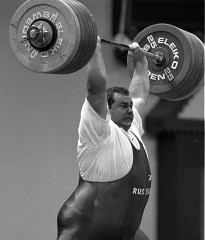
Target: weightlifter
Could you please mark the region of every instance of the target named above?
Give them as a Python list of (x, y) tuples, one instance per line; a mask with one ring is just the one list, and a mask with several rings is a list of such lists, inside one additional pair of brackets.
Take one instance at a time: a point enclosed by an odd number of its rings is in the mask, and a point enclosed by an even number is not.
[(141, 137), (143, 133), (142, 121), (144, 114), (146, 102), (149, 93), (148, 64), (144, 51), (135, 43), (132, 44), (133, 51), (129, 51), (128, 56), (134, 62), (135, 70), (128, 89), (120, 87), (114, 87), (106, 89), (107, 76), (101, 50), (100, 38), (98, 38), (97, 46), (94, 54), (88, 65), (87, 95), (83, 104), (81, 113), (81, 117), (79, 125), (78, 154), (77, 158), (80, 172), (78, 186), (69, 198), (64, 203), (58, 214), (57, 222), (58, 224), (58, 235), (57, 240), (148, 240), (148, 238), (139, 228), (145, 207), (149, 196), (151, 184), (151, 176), (147, 153)]

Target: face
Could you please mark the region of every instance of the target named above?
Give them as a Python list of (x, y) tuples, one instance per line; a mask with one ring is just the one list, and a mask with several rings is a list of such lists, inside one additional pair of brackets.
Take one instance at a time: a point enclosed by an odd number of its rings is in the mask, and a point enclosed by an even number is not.
[(129, 129), (132, 123), (133, 119), (133, 114), (132, 107), (133, 103), (130, 97), (131, 96), (122, 96), (121, 94), (115, 93), (114, 96), (114, 102), (111, 107), (110, 109), (111, 117), (112, 121), (120, 127), (121, 127), (126, 131)]

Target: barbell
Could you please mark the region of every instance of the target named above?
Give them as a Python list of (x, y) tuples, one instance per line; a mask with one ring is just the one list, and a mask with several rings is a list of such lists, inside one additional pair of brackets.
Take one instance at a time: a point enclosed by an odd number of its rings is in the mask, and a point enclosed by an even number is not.
[[(93, 16), (87, 7), (78, 1), (70, 0), (26, 0), (16, 11), (11, 21), (9, 31), (9, 39), (11, 48), (15, 56), (24, 67), (32, 71), (36, 72), (58, 74), (67, 74), (75, 72), (85, 66), (91, 58), (96, 48), (98, 32), (96, 24)], [(198, 37), (191, 33), (169, 24), (159, 23), (150, 26), (142, 30), (132, 41), (137, 42), (145, 52), (148, 59), (148, 72), (150, 83), (150, 93), (166, 100), (175, 101), (185, 99), (191, 96), (200, 89), (204, 81), (204, 46), (202, 42)], [(125, 44), (112, 41), (101, 38), (101, 42), (116, 47), (124, 48), (127, 50), (133, 50), (130, 46)], [(127, 67), (131, 78), (134, 71), (134, 64), (127, 57)]]

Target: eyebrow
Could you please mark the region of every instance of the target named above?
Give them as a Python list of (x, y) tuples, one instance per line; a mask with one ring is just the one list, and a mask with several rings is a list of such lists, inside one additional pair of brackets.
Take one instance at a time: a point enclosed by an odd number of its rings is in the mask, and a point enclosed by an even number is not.
[(130, 102), (122, 102), (118, 105), (132, 105), (133, 107), (133, 102), (132, 101)]

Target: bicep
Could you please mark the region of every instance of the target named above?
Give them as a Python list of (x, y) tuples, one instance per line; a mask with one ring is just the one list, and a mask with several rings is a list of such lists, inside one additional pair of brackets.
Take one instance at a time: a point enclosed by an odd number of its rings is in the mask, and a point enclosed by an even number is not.
[(87, 85), (87, 99), (89, 103), (95, 111), (100, 117), (104, 119), (106, 118), (107, 110), (107, 102), (106, 83), (106, 78), (102, 75), (100, 75), (98, 71), (95, 69), (91, 70), (93, 71), (89, 71)]
[(102, 119), (106, 119), (107, 113), (107, 96), (106, 91), (103, 91), (103, 92), (95, 94), (91, 94), (93, 93), (88, 92), (87, 99), (89, 103), (95, 111)]

